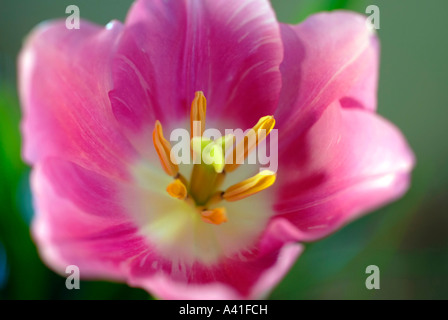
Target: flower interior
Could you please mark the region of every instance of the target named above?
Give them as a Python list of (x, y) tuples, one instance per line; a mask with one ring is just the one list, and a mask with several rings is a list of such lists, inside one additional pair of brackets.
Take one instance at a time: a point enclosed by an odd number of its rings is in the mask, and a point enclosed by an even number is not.
[(178, 163), (172, 153), (172, 148), (169, 142), (164, 137), (161, 123), (157, 120), (153, 133), (153, 143), (163, 169), (166, 174), (173, 178), (172, 182), (166, 187), (166, 192), (177, 201), (183, 201), (194, 209), (203, 222), (215, 225), (220, 225), (228, 221), (226, 202), (233, 202), (242, 200), (264, 190), (274, 184), (276, 177), (275, 173), (266, 169), (252, 177), (224, 189), (221, 188), (227, 176), (237, 169), (257, 146), (271, 131), (275, 125), (275, 119), (271, 116), (262, 117), (254, 127), (245, 134), (244, 139), (237, 143), (235, 137), (229, 134), (215, 140), (210, 139), (203, 136), (206, 126), (206, 99), (202, 91), (197, 91), (192, 103), (190, 117), (190, 131), (191, 161), (193, 168), (189, 180), (180, 172)]

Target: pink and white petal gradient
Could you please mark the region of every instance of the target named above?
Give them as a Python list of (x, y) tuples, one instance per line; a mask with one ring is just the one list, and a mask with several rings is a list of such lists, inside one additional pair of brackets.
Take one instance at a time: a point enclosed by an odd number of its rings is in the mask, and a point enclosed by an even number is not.
[(198, 262), (190, 265), (178, 260), (167, 259), (165, 255), (159, 252), (158, 246), (153, 244), (140, 233), (137, 225), (131, 221), (124, 208), (118, 200), (132, 188), (118, 180), (105, 177), (66, 161), (54, 158), (47, 158), (42, 164), (35, 167), (32, 180), (38, 210), (33, 227), (33, 235), (42, 248), (41, 253), (46, 262), (63, 275), (67, 265), (77, 265), (85, 278), (110, 279), (127, 282), (133, 286), (142, 287), (162, 298), (169, 299), (234, 299), (257, 298), (267, 295), (272, 288), (287, 272), (302, 250), (302, 246), (296, 243), (294, 230), (284, 226), (285, 222), (280, 220), (272, 221), (263, 233), (256, 245), (248, 251), (240, 252), (221, 258), (218, 263), (211, 265)]
[(284, 152), (279, 154), (279, 165), (277, 199), (275, 207), (278, 217), (287, 219), (298, 228), (301, 234), (298, 240), (303, 241), (315, 240), (327, 235), (361, 214), (372, 210), (403, 195), (409, 185), (409, 173), (414, 164), (414, 156), (402, 134), (394, 125), (370, 111), (354, 108), (343, 108), (339, 102), (334, 102), (325, 111), (319, 120), (304, 134), (284, 149)]
[(280, 34), (280, 30), (273, 11), (267, 1), (251, 0), (210, 0), (196, 1), (180, 0), (170, 1), (155, 0), (151, 1), (136, 1), (126, 19), (125, 30), (120, 38), (113, 65), (114, 89), (109, 93), (114, 113), (127, 135), (144, 154), (144, 147), (151, 138), (153, 124), (157, 119), (166, 124), (174, 123), (188, 119), (192, 100), (196, 91), (203, 91), (208, 100), (207, 121), (223, 123), (231, 121), (237, 126), (245, 129), (253, 126), (261, 116), (273, 113), (276, 108), (281, 88), (281, 77), (279, 66), (283, 58), (283, 47)]
[[(303, 250), (298, 242), (315, 240), (329, 234), (356, 217), (401, 196), (408, 187), (414, 157), (399, 129), (375, 114), (379, 51), (378, 40), (361, 15), (342, 11), (314, 15), (295, 27), (278, 23), (269, 2), (264, 0), (136, 0), (123, 24), (114, 21), (104, 28), (82, 21), (80, 30), (66, 30), (65, 21), (51, 22), (38, 26), (27, 39), (19, 59), (19, 83), (23, 112), (24, 159), (33, 166), (32, 186), (36, 211), (32, 231), (44, 261), (57, 272), (64, 273), (66, 265), (79, 265), (83, 277), (117, 280), (145, 289), (159, 298), (172, 299), (240, 299), (265, 297), (286, 273)], [(208, 101), (207, 120), (219, 130), (252, 127), (260, 117), (274, 114), (279, 132), (279, 170), (274, 188), (244, 200), (246, 208), (266, 207), (252, 224), (253, 213), (245, 215), (232, 208), (235, 217), (243, 217), (237, 228), (221, 228), (220, 239), (239, 233), (235, 239), (250, 239), (238, 246), (233, 243), (212, 256), (212, 261), (168, 254), (163, 248), (174, 248), (183, 255), (195, 251), (182, 242), (155, 243), (158, 238), (147, 234), (149, 223), (164, 215), (166, 206), (156, 203), (165, 192), (166, 184), (140, 173), (147, 167), (163, 173), (153, 148), (151, 135), (156, 120), (160, 120), (168, 132), (180, 125), (188, 127), (190, 106), (195, 90), (205, 92)], [(206, 234), (217, 235), (216, 229), (207, 229)]]
[(232, 256), (224, 257), (217, 263), (211, 266), (199, 262), (192, 265), (173, 264), (173, 262), (158, 255), (156, 251), (150, 251), (133, 260), (129, 277), (131, 285), (142, 287), (165, 299), (256, 299), (266, 297), (272, 289), (281, 279), (293, 264), (303, 250), (302, 245), (296, 243), (294, 238), (295, 234), (287, 231), (294, 230), (284, 228), (281, 220), (270, 223), (259, 240), (258, 244), (253, 247), (250, 252), (240, 252)]
[(62, 157), (102, 173), (126, 178), (126, 164), (136, 157), (136, 152), (128, 140), (123, 135), (111, 111), (111, 105), (107, 95), (113, 86), (110, 70), (112, 61), (113, 50), (123, 26), (118, 22), (111, 23), (108, 28), (100, 27), (83, 21), (81, 29), (73, 31), (66, 28), (65, 21), (41, 24), (28, 38), (19, 58), (19, 84), (23, 109), (22, 131), (25, 138), (23, 151), (25, 159), (31, 163), (36, 163), (50, 156)]

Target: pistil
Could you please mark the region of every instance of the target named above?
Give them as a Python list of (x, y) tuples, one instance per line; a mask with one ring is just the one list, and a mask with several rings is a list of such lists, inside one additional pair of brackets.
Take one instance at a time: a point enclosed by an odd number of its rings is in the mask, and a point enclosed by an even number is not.
[[(228, 173), (233, 172), (242, 164), (248, 155), (271, 131), (276, 123), (273, 116), (262, 117), (254, 127), (245, 135), (243, 140), (234, 147), (235, 137), (229, 134), (214, 141), (203, 136), (205, 130), (206, 110), (206, 99), (202, 91), (197, 91), (191, 106), (190, 121), (191, 155), (194, 163), (191, 177), (189, 181), (179, 173), (179, 168), (177, 163), (171, 159), (171, 145), (163, 136), (162, 125), (157, 120), (153, 134), (153, 142), (161, 163), (163, 170), (174, 179), (167, 187), (167, 193), (172, 197), (181, 201), (185, 201), (196, 208), (203, 221), (211, 224), (220, 225), (228, 220), (227, 213), (225, 207), (216, 207), (221, 201), (238, 201), (262, 191), (269, 187), (275, 182), (276, 176), (274, 172), (265, 170), (254, 176), (230, 187), (223, 192), (220, 188)], [(233, 150), (226, 159), (227, 150), (233, 146)]]

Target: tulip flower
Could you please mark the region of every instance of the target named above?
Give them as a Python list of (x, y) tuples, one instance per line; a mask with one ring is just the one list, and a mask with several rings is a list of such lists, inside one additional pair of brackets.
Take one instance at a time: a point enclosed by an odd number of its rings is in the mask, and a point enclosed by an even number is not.
[[(414, 157), (404, 137), (395, 126), (375, 113), (379, 49), (377, 37), (361, 15), (343, 11), (316, 14), (297, 25), (280, 24), (267, 0), (138, 0), (133, 4), (124, 24), (114, 21), (103, 27), (81, 20), (80, 29), (67, 29), (63, 20), (40, 24), (26, 40), (19, 59), (19, 79), (23, 116), (24, 158), (32, 167), (32, 186), (36, 214), (32, 226), (32, 232), (43, 260), (53, 269), (63, 274), (67, 265), (77, 265), (84, 279), (109, 279), (145, 289), (156, 297), (167, 299), (237, 299), (266, 297), (294, 263), (303, 249), (302, 243), (325, 237), (357, 217), (402, 196), (408, 187)], [(252, 150), (273, 137), (273, 129), (278, 133), (278, 169), (261, 171), (245, 163), (228, 163), (225, 159), (247, 159)], [(189, 131), (192, 144), (188, 157), (201, 163), (183, 164), (171, 157), (174, 146), (169, 134), (178, 127)], [(250, 130), (240, 144), (231, 136), (223, 136), (221, 141), (207, 138), (203, 132), (208, 128)], [(212, 164), (202, 163), (205, 148), (210, 150)]]

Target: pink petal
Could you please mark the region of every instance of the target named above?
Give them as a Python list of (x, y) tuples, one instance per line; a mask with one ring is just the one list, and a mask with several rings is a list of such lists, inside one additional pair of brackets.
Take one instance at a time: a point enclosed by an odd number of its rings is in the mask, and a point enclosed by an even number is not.
[(127, 187), (118, 180), (113, 180), (82, 168), (72, 163), (50, 157), (41, 165), (37, 165), (33, 174), (33, 188), (35, 195), (37, 212), (32, 229), (43, 259), (51, 267), (63, 275), (68, 265), (75, 265), (80, 268), (83, 278), (95, 278), (125, 281), (131, 285), (141, 287), (161, 298), (170, 299), (235, 299), (258, 298), (266, 296), (290, 268), (302, 250), (301, 245), (294, 243), (298, 236), (295, 229), (285, 220), (273, 220), (265, 231), (258, 244), (246, 251), (236, 253), (230, 257), (224, 257), (216, 263), (208, 266), (198, 262), (192, 264), (170, 258), (158, 251), (158, 245), (143, 237), (131, 218), (123, 209), (120, 200), (123, 194), (129, 194)]
[(134, 286), (142, 287), (153, 293), (159, 298), (168, 299), (252, 299), (265, 297), (280, 280), (293, 264), (303, 249), (301, 245), (294, 242), (296, 236), (294, 228), (290, 227), (288, 221), (276, 220), (269, 225), (257, 246), (245, 252), (238, 253), (231, 257), (223, 257), (219, 263), (209, 266), (197, 263), (191, 266), (185, 264), (181, 261), (166, 260), (158, 255), (156, 250), (152, 249), (133, 261), (129, 283)]
[(64, 157), (94, 170), (118, 176), (125, 176), (123, 163), (130, 161), (135, 156), (135, 151), (121, 133), (112, 114), (108, 94), (111, 87), (111, 55), (122, 26), (117, 22), (109, 24), (107, 28), (101, 28), (83, 21), (79, 30), (67, 30), (64, 20), (40, 25), (27, 39), (19, 58), (20, 90), (24, 116), (22, 127), (24, 138), (24, 156), (31, 164), (50, 156)]
[(122, 203), (121, 193), (122, 194), (132, 187), (123, 184), (121, 180), (104, 176), (93, 171), (84, 168), (72, 162), (50, 157), (40, 163), (41, 169), (46, 178), (50, 181), (56, 195), (71, 202), (87, 214), (113, 219), (128, 217), (127, 209)]
[[(297, 236), (296, 232), (287, 221), (275, 220), (268, 226), (258, 243), (244, 251), (234, 253), (231, 257), (224, 256), (218, 261), (210, 265), (199, 262), (188, 262), (172, 258), (161, 251), (159, 243), (151, 243), (149, 239), (143, 236), (140, 228), (124, 205), (123, 196), (139, 196), (139, 191), (118, 179), (106, 177), (67, 161), (56, 158), (47, 158), (35, 167), (33, 175), (33, 190), (35, 194), (37, 212), (32, 229), (43, 259), (55, 270), (64, 275), (67, 265), (78, 265), (84, 278), (98, 278), (125, 281), (134, 286), (142, 287), (159, 297), (167, 299), (208, 299), (212, 298), (223, 299), (259, 298), (268, 294), (289, 269), (301, 251), (301, 246), (295, 243)], [(150, 195), (146, 190), (145, 195), (156, 199), (157, 195)], [(153, 208), (141, 208), (150, 214)]]
[(283, 141), (290, 138), (293, 131), (295, 136), (306, 130), (319, 118), (322, 113), (333, 101), (340, 100), (348, 106), (365, 108), (371, 110), (376, 109), (376, 91), (378, 72), (378, 43), (376, 35), (366, 26), (366, 17), (358, 14), (341, 11), (329, 13), (320, 13), (312, 16), (297, 26), (281, 25), (282, 37), (285, 49), (285, 58), (281, 66), (283, 87), (279, 107), (275, 114)]
[[(51, 181), (49, 177), (54, 178), (55, 163), (47, 163), (35, 166), (32, 177), (32, 187), (34, 192), (36, 213), (32, 226), (32, 233), (38, 245), (39, 251), (44, 261), (55, 271), (64, 274), (66, 267), (70, 265), (79, 266), (82, 278), (111, 279), (125, 281), (125, 265), (127, 260), (140, 253), (145, 247), (141, 237), (137, 235), (138, 229), (129, 220), (125, 219), (118, 214), (99, 214), (98, 210), (84, 211), (100, 205), (100, 203), (89, 203), (81, 199), (79, 195), (72, 196), (68, 191), (75, 191), (77, 187), (81, 187), (82, 183), (68, 180), (73, 186), (61, 190), (61, 181)], [(112, 201), (113, 192), (109, 197), (105, 197), (101, 202)], [(65, 164), (65, 172), (70, 168), (70, 164)], [(95, 186), (91, 186), (89, 191), (95, 191)], [(97, 196), (93, 196), (85, 200), (93, 200)], [(85, 177), (90, 180), (90, 184), (96, 177), (91, 178)], [(85, 181), (84, 186), (89, 187), (89, 183)]]
[(281, 85), (279, 68), (283, 55), (282, 44), (276, 19), (268, 1), (262, 0), (209, 0), (199, 1), (177, 0), (164, 1), (160, 0), (140, 0), (134, 4), (126, 20), (126, 30), (120, 41), (114, 63), (114, 89), (110, 94), (115, 116), (139, 149), (149, 140), (156, 118), (166, 125), (181, 120), (185, 121), (189, 117), (190, 106), (195, 91), (203, 90), (208, 101), (207, 119), (214, 120), (244, 123), (246, 128), (253, 126), (261, 116), (272, 114), (277, 104)]
[(299, 240), (304, 241), (314, 240), (327, 235), (359, 215), (372, 210), (403, 195), (409, 186), (410, 172), (414, 164), (414, 156), (399, 130), (389, 122), (370, 112), (360, 109), (342, 109), (339, 103), (333, 103), (310, 130), (285, 148), (280, 156), (280, 169), (278, 179), (278, 199), (275, 208), (281, 218), (285, 218), (292, 222), (302, 234)]

